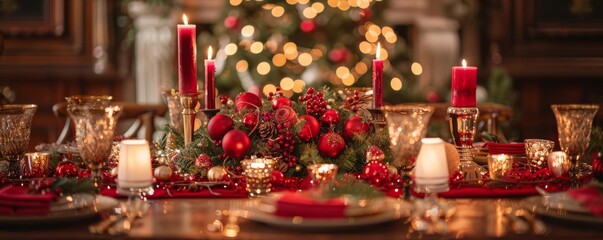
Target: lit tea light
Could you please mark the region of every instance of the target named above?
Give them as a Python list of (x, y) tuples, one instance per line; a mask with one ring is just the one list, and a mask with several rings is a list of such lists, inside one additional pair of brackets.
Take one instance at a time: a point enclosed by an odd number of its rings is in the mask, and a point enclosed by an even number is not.
[(548, 154), (552, 151), (554, 146), (554, 142), (549, 140), (541, 139), (524, 139), (525, 145), (526, 155), (529, 161), (529, 165), (533, 168), (540, 169), (546, 166), (546, 159)]
[(327, 183), (334, 180), (338, 170), (338, 166), (335, 164), (316, 164), (308, 166), (308, 172), (312, 179), (313, 184)]
[(548, 163), (548, 167), (551, 171), (556, 177), (560, 177), (569, 172), (570, 166), (571, 166), (570, 162), (566, 153), (562, 151), (555, 151), (548, 154), (547, 159)]
[(50, 156), (50, 154), (45, 152), (35, 152), (33, 153), (26, 153), (24, 158), (22, 158), (20, 166), (21, 174), (25, 177), (46, 177), (46, 171), (48, 167)]
[(270, 178), (276, 162), (274, 159), (268, 158), (255, 158), (253, 155), (252, 158), (241, 161), (241, 165), (244, 171), (246, 179), (247, 184), (246, 189), (249, 193), (251, 197), (262, 195), (272, 192), (271, 191), (272, 184), (271, 186)]
[(513, 161), (513, 160), (512, 156), (505, 154), (490, 154), (487, 159), (488, 159), (489, 174), (491, 179), (495, 180), (499, 180), (504, 179), (508, 171), (512, 169)]

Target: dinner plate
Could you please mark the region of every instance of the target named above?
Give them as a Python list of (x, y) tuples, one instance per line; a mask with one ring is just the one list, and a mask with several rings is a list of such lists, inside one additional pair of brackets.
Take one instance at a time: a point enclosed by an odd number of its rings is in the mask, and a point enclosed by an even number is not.
[(270, 225), (287, 228), (291, 228), (300, 230), (309, 229), (319, 230), (324, 229), (333, 229), (366, 226), (397, 220), (410, 215), (411, 205), (405, 201), (384, 197), (383, 210), (373, 214), (346, 217), (342, 218), (314, 218), (292, 217), (277, 216), (265, 210), (254, 207), (247, 208), (247, 213), (243, 216), (250, 220), (263, 223)]
[(594, 224), (603, 224), (603, 217), (598, 217), (594, 216), (586, 209), (564, 192), (559, 193), (551, 193), (548, 197), (544, 196), (535, 196), (526, 199), (524, 203), (526, 208), (531, 210), (540, 215), (558, 219), (564, 220)]
[[(346, 203), (345, 216), (349, 217), (373, 214), (376, 214), (387, 209), (386, 206), (387, 200), (384, 196), (379, 198), (369, 199), (365, 200), (345, 199), (344, 200)], [(276, 211), (276, 202), (282, 197), (282, 193), (276, 193), (267, 197), (260, 199), (257, 206), (257, 209), (271, 214)]]
[[(60, 203), (51, 207), (50, 213), (43, 215), (21, 216), (0, 216), (0, 224), (5, 225), (31, 225), (52, 224), (61, 223), (85, 219), (87, 219), (95, 216), (101, 212), (107, 211), (119, 206), (119, 203), (117, 199), (99, 195), (95, 196), (87, 195), (90, 197), (83, 196), (76, 202), (66, 203)], [(89, 201), (82, 201), (87, 199)]]
[(92, 204), (94, 199), (94, 195), (90, 194), (76, 194), (72, 195), (66, 196), (60, 198), (55, 202), (50, 205), (50, 212), (52, 212), (74, 210), (86, 207)]

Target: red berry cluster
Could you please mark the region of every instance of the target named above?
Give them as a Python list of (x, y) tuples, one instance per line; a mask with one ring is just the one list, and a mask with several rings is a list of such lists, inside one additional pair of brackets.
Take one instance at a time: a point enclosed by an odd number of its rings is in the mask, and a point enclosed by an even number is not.
[(228, 96), (224, 95), (221, 95), (219, 98), (219, 99), (221, 103), (221, 104), (225, 105), (227, 104), (229, 99)]
[(346, 98), (348, 99), (343, 104), (343, 108), (347, 109), (353, 112), (357, 112), (361, 106), (362, 105), (367, 103), (367, 102), (370, 98), (370, 96), (363, 93), (361, 96), (361, 92), (357, 90), (354, 91), (354, 96)]
[(276, 92), (270, 92), (267, 97), (268, 100), (271, 101), (274, 99), (281, 97), (285, 96), (284, 95), (282, 92), (282, 91), (281, 87), (276, 87)]
[(299, 97), (299, 101), (301, 102), (305, 102), (306, 104), (306, 108), (307, 114), (308, 114), (317, 118), (320, 118), (327, 108), (327, 102), (325, 101), (323, 92), (319, 91), (315, 91), (315, 89), (313, 88), (309, 88), (306, 93), (306, 94)]
[(293, 153), (295, 149), (295, 141), (293, 135), (292, 127), (289, 122), (277, 123), (277, 132), (278, 136), (276, 139), (277, 144), (272, 147), (277, 146), (282, 154), (282, 158), (283, 162), (287, 163), (289, 167), (294, 167), (297, 163), (297, 157)]

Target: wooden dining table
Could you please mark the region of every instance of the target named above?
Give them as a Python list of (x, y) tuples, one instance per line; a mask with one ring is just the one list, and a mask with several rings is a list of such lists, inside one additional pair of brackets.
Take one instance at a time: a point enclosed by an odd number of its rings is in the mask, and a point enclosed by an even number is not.
[[(424, 231), (417, 231), (412, 228), (408, 217), (403, 217), (397, 220), (366, 226), (356, 226), (333, 229), (314, 229), (276, 226), (247, 220), (242, 213), (236, 218), (228, 219), (229, 211), (238, 210), (250, 199), (183, 198), (179, 199), (159, 199), (149, 200), (150, 206), (147, 214), (135, 221), (132, 229), (125, 235), (113, 236), (106, 234), (93, 234), (88, 231), (88, 225), (101, 221), (100, 217), (61, 223), (37, 225), (0, 225), (0, 239), (104, 239), (121, 238), (144, 239), (285, 239), (289, 240), (300, 239), (448, 239), (456, 238), (473, 239), (603, 239), (603, 225), (591, 225), (578, 222), (572, 222), (536, 216), (546, 224), (547, 232), (538, 234), (531, 229), (525, 233), (519, 233), (513, 230), (512, 221), (504, 214), (507, 207), (521, 207), (524, 200), (520, 198), (478, 199), (450, 199), (445, 201), (455, 207), (454, 213), (446, 219), (446, 233), (432, 233)], [(231, 231), (222, 231), (216, 230), (217, 223), (223, 227), (228, 224)]]

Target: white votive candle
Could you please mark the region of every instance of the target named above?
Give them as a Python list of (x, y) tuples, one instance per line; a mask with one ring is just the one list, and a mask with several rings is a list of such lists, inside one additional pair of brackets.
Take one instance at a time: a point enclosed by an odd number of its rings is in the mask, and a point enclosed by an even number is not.
[(120, 144), (120, 148), (118, 168), (118, 186), (121, 188), (130, 188), (149, 187), (152, 183), (152, 171), (150, 149), (148, 142), (146, 140), (138, 139), (134, 139), (132, 140), (123, 140)]

